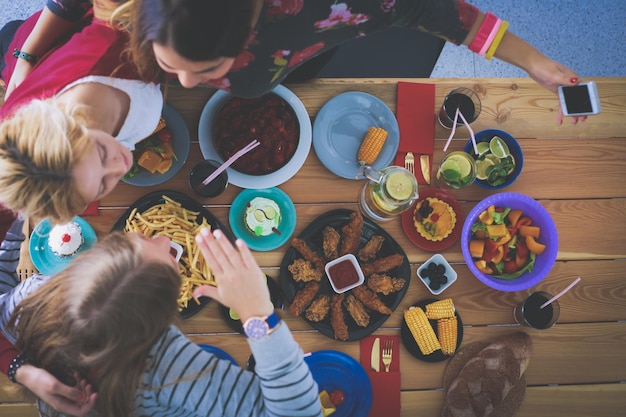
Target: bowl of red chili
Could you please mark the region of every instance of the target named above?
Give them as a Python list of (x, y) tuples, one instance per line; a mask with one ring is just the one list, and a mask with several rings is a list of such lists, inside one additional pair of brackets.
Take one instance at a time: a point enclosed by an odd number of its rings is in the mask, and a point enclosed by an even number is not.
[(351, 254), (347, 254), (327, 263), (325, 266), (325, 272), (328, 277), (333, 290), (337, 293), (343, 293), (356, 287), (364, 283), (364, 276), (360, 266), (355, 256)]
[(312, 131), (310, 119), (304, 106), (297, 96), (285, 87), (279, 85), (269, 92), (257, 98), (240, 98), (223, 91), (216, 92), (206, 104), (200, 119), (198, 136), (201, 150), (205, 159), (215, 159), (223, 162), (256, 138), (262, 144), (234, 162), (228, 169), (229, 182), (243, 188), (268, 188), (276, 186), (290, 179), (300, 168), (308, 155), (311, 144)]

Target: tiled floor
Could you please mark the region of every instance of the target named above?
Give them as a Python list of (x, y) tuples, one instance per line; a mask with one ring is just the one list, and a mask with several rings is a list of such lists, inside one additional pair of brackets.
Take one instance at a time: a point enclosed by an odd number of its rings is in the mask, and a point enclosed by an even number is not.
[[(510, 22), (510, 30), (529, 42), (548, 56), (575, 70), (584, 78), (615, 76), (626, 76), (626, 2), (618, 0), (472, 0), (468, 1), (486, 11), (490, 11)], [(526, 73), (512, 66), (497, 60), (487, 61), (473, 54), (465, 48), (447, 44), (444, 48), (431, 76), (438, 77), (526, 77)], [(0, 0), (0, 26), (13, 19), (26, 17), (43, 6), (45, 0)]]

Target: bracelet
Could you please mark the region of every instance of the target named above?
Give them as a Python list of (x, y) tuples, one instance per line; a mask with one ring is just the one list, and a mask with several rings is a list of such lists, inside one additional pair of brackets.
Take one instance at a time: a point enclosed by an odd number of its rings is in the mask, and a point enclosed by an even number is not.
[(494, 26), (497, 22), (500, 19), (489, 11), (485, 16), (483, 21), (477, 33), (472, 41), (469, 46), (470, 50), (478, 54), (484, 46), (487, 39), (491, 33)]
[(39, 57), (35, 56), (19, 50), (19, 49), (15, 48), (13, 54), (13, 56), (19, 59), (23, 59), (30, 63), (34, 64), (35, 63), (39, 60)]
[(12, 382), (17, 384), (18, 383), (15, 378), (15, 375), (17, 371), (20, 367), (26, 363), (26, 361), (22, 356), (22, 354), (17, 354), (10, 363), (8, 371), (8, 377), (11, 381)]
[(505, 34), (507, 30), (509, 25), (509, 21), (503, 21), (499, 29), (499, 30), (494, 39), (485, 56), (486, 60), (491, 60), (495, 53)]
[(479, 52), (478, 51), (478, 55), (483, 56), (485, 55), (493, 41), (499, 30), (502, 22), (502, 20), (498, 18), (497, 22), (495, 24), (492, 29), (483, 46)]

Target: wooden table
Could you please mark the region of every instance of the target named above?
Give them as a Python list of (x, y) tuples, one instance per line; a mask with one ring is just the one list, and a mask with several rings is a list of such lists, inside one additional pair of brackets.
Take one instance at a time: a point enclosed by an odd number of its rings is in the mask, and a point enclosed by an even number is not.
[[(532, 336), (534, 351), (527, 373), (528, 391), (517, 417), (544, 416), (559, 417), (626, 416), (626, 239), (626, 122), (623, 117), (626, 106), (626, 78), (597, 79), (603, 112), (576, 127), (567, 119), (562, 127), (556, 124), (558, 106), (557, 97), (528, 79), (414, 79), (409, 81), (436, 84), (435, 110), (440, 107), (445, 93), (457, 86), (468, 86), (479, 92), (483, 105), (481, 116), (472, 126), (476, 131), (489, 128), (503, 129), (518, 139), (523, 149), (525, 162), (521, 176), (507, 191), (519, 192), (537, 199), (552, 215), (559, 232), (559, 250), (556, 265), (545, 279), (535, 287), (523, 292), (505, 293), (490, 289), (475, 278), (464, 263), (459, 242), (442, 252), (458, 272), (459, 278), (443, 295), (452, 297), (463, 318), (465, 343), (488, 340), (521, 328), (513, 320), (512, 307), (534, 289), (557, 293), (579, 275), (583, 279), (561, 301), (561, 314), (557, 325), (547, 330), (522, 329)], [(202, 108), (214, 91), (208, 88), (168, 88), (165, 99), (182, 114), (189, 127), (193, 143), (189, 159), (179, 174), (162, 186), (143, 188), (120, 184), (113, 193), (101, 201), (100, 216), (87, 218), (98, 233), (106, 234), (130, 203), (151, 191), (171, 189), (193, 195), (186, 182), (190, 167), (202, 158), (197, 141), (197, 127)], [(357, 193), (363, 183), (336, 177), (321, 164), (312, 150), (305, 164), (295, 177), (280, 186), (295, 202), (298, 220), (295, 235), (321, 214), (335, 208), (357, 209)], [(438, 416), (443, 403), (442, 376), (446, 362), (432, 364), (417, 360), (402, 347), (399, 351), (402, 369), (402, 416)], [(288, 86), (303, 102), (313, 120), (321, 106), (332, 97), (345, 91), (364, 91), (379, 97), (395, 112), (397, 79), (326, 79), (308, 83)], [(212, 344), (227, 350), (243, 366), (249, 355), (249, 348), (240, 335), (232, 332), (220, 316), (217, 303), (212, 302), (197, 315), (183, 322), (181, 327), (194, 342)], [(393, 314), (375, 334), (398, 334), (404, 309), (431, 294), (415, 277), (415, 270), (433, 254), (417, 248), (405, 237), (399, 219), (381, 225), (405, 250), (411, 264), (412, 279), (407, 294)], [(335, 349), (359, 359), (359, 342), (337, 342), (318, 333), (302, 319), (285, 312), (285, 319), (304, 350)], [(223, 224), (228, 224), (229, 204), (241, 190), (232, 184), (220, 197), (202, 202)], [(5, 404), (18, 398), (6, 391), (10, 384), (2, 377), (0, 415), (35, 416), (32, 404)], [(467, 189), (453, 192), (465, 213), (492, 192), (472, 185)], [(255, 252), (256, 258), (270, 276), (277, 277), (280, 263), (288, 244), (273, 252)], [(435, 162), (443, 156), (442, 148), (449, 132), (437, 125)], [(468, 137), (465, 128), (459, 128), (449, 150), (461, 149)]]

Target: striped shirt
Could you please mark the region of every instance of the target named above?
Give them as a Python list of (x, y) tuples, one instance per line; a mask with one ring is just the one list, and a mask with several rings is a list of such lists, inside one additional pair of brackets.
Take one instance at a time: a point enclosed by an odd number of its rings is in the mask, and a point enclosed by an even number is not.
[[(220, 359), (191, 342), (176, 326), (170, 326), (151, 349), (146, 362), (146, 369), (137, 388), (134, 402), (135, 408), (134, 415), (155, 417), (198, 416), (321, 416), (318, 388), (303, 358), (303, 352), (293, 338), (286, 324), (282, 323), (269, 337), (256, 342), (248, 341), (256, 362), (255, 374), (243, 369), (227, 360)], [(9, 340), (14, 342), (14, 337), (6, 328), (6, 324), (14, 308), (24, 297), (44, 283), (48, 277), (35, 275), (4, 294), (0, 296), (0, 327)], [(12, 254), (24, 238), (21, 232), (21, 221), (17, 220), (8, 232), (7, 237), (0, 247), (0, 281), (8, 281), (15, 273), (17, 259)], [(51, 409), (48, 405), (38, 401), (41, 415), (46, 416)], [(98, 415), (92, 412), (89, 416)]]

